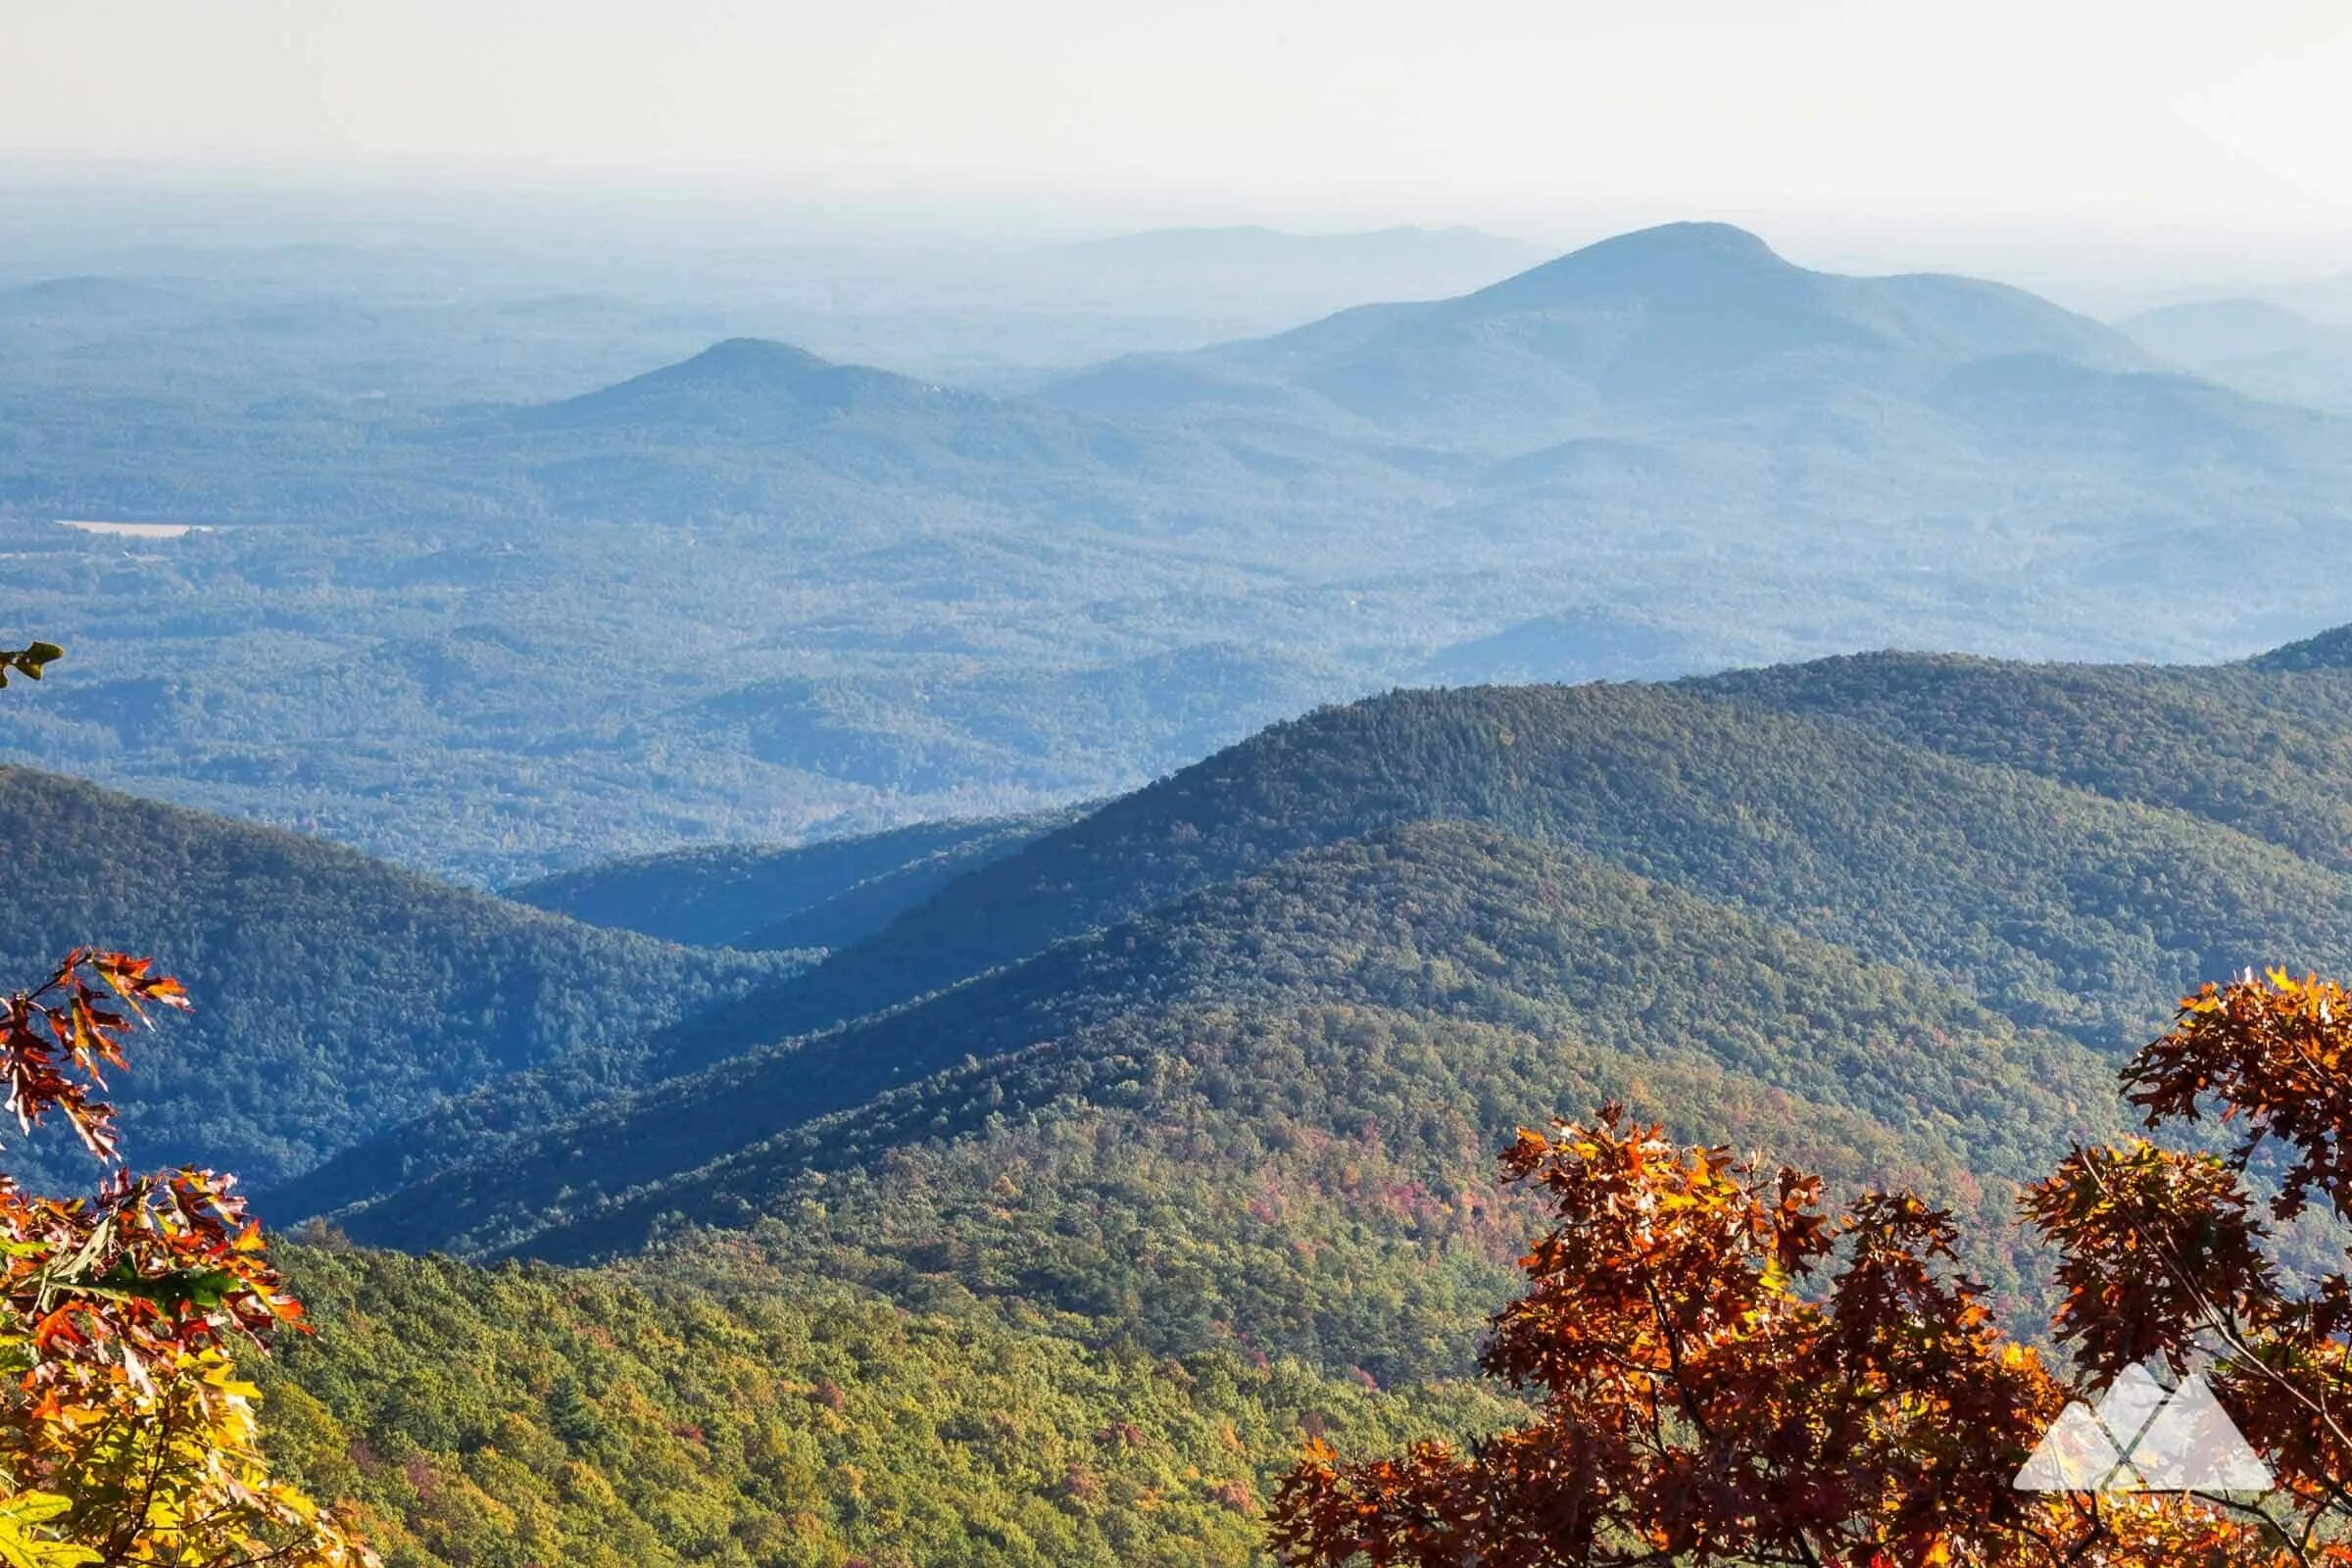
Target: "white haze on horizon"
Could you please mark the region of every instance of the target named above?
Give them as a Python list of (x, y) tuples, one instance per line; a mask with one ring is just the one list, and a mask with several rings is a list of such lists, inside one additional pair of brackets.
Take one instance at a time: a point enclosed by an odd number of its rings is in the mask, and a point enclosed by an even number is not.
[(1867, 271), (1930, 266), (2004, 276), (2068, 297), (2283, 280), (2352, 270), (2352, 17), (2336, 2), (2259, 0), (2236, 6), (2001, 0), (1960, 10), (1880, 0), (1670, 0), (1639, 10), (1547, 0), (1474, 0), (1443, 9), (1399, 0), (1202, 0), (1181, 7), (1111, 0), (869, 0), (855, 6), (687, 0), (15, 0), (0, 16), (0, 169), (76, 199), (161, 184), (287, 210), (290, 222), (394, 223), (404, 212), (462, 229), (674, 226), (690, 242), (834, 233), (1043, 240), (1163, 225), (1258, 221), (1308, 231), (1462, 222), (1562, 248), (1642, 223), (1696, 216), (1743, 222), (1805, 264)]

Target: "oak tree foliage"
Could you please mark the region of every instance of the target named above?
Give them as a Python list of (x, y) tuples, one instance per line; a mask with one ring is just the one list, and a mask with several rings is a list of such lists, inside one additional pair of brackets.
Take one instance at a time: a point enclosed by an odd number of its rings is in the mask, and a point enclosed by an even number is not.
[[(2021, 1216), (2057, 1255), (2054, 1337), (2073, 1364), (2065, 1373), (2003, 1334), (1955, 1260), (1953, 1220), (1909, 1192), (1867, 1193), (1833, 1214), (1816, 1176), (1735, 1158), (1727, 1148), (1679, 1149), (1612, 1104), (1589, 1121), (1523, 1133), (1502, 1157), (1505, 1178), (1542, 1194), (1553, 1225), (1521, 1260), (1524, 1292), (1495, 1317), (1482, 1363), (1537, 1406), (1535, 1420), (1464, 1447), (1426, 1442), (1391, 1458), (1349, 1458), (1311, 1443), (1272, 1507), (1276, 1549), (1298, 1568), (1350, 1563), (1543, 1568), (1555, 1564), (1768, 1563), (1845, 1568), (1913, 1563), (2006, 1565), (2302, 1564), (2351, 1561), (2352, 1272), (2293, 1282), (2275, 1259), (2274, 1227), (2318, 1200), (2352, 1218), (2352, 997), (2335, 983), (2273, 974), (2206, 988), (2181, 1001), (2174, 1028), (2124, 1068), (2124, 1091), (2151, 1130), (2216, 1116), (2237, 1132), (2224, 1153), (2186, 1152), (2146, 1141), (2076, 1148), (2020, 1198)], [(2268, 1494), (2021, 1492), (2012, 1480), (2064, 1404), (2149, 1359), (2203, 1375), (2278, 1479)]]
[[(136, 1175), (121, 1161), (113, 1109), (103, 1099), (108, 1071), (126, 1067), (125, 1040), (162, 1010), (188, 1008), (184, 988), (144, 957), (78, 947), (32, 988), (0, 997), (0, 1078), (21, 1133), (54, 1119), (67, 1125), (105, 1169), (94, 1191), (69, 1198), (36, 1197), (0, 1173), (0, 1562), (12, 1568), (76, 1568), (85, 1564), (159, 1564), (181, 1568), (368, 1568), (375, 1560), (340, 1517), (271, 1478), (259, 1444), (254, 1388), (238, 1378), (233, 1353), (264, 1348), (280, 1328), (302, 1328), (303, 1310), (270, 1261), (268, 1244), (226, 1175), (194, 1168)], [(38, 643), (0, 662), (34, 677), (58, 650)]]

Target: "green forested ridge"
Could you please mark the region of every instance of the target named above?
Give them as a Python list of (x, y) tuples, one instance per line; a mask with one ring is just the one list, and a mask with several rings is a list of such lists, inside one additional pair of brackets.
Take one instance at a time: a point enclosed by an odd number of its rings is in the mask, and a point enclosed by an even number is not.
[[(147, 1158), (234, 1168), (250, 1182), (282, 1180), (371, 1132), (416, 1115), (443, 1096), (541, 1062), (627, 1050), (639, 1036), (800, 961), (797, 956), (751, 956), (693, 951), (577, 923), (435, 882), (325, 844), (118, 795), (55, 775), (0, 766), (0, 830), (13, 895), (0, 931), (0, 974), (28, 982), (78, 943), (153, 955), (198, 997), (194, 1017), (174, 1024), (114, 1088), (131, 1144)], [(83, 1173), (77, 1150), (45, 1161), (42, 1147), (13, 1152), (15, 1173), (34, 1182)], [(610, 1085), (581, 1080), (567, 1105)]]
[[(1490, 1174), (1511, 1129), (1614, 1098), (1691, 1136), (1819, 1166), (1837, 1187), (1904, 1183), (1958, 1210), (2000, 1312), (2034, 1322), (2042, 1263), (2005, 1234), (2014, 1186), (2075, 1139), (2118, 1133), (2111, 1054), (2154, 1031), (2184, 985), (2254, 962), (2341, 969), (2352, 951), (2352, 877), (2329, 828), (2342, 765), (2337, 670), (2310, 653), (2207, 669), (2018, 665), (1889, 654), (1678, 684), (1404, 692), (1309, 714), (1037, 835), (1023, 827), (942, 868), (960, 836), (660, 858), (560, 879), (551, 903), (716, 941), (747, 941), (783, 904), (819, 909), (918, 867), (937, 884), (808, 970), (457, 1095), (270, 1192), (274, 1218), (324, 1210), (363, 1243), (541, 1260), (494, 1267), (334, 1249), (312, 1254), (328, 1332), (272, 1375), (284, 1454), (316, 1490), (367, 1498), (408, 1561), (527, 1563), (572, 1552), (601, 1518), (632, 1559), (906, 1563), (1247, 1560), (1257, 1539), (1194, 1438), (1228, 1422), (1255, 1488), (1301, 1430), (1287, 1388), (1347, 1390), (1351, 1418), (1384, 1423), (1461, 1371), (1534, 1219)], [(1142, 1419), (1103, 1413), (1135, 1391), (1124, 1368), (1175, 1388)], [(802, 1347), (874, 1333), (847, 1376)], [(1106, 1430), (1123, 1471), (1070, 1458)], [(480, 1388), (449, 1389), (434, 1367), (480, 1364)], [(988, 1429), (947, 1411), (1011, 1412)]]
[[(2352, 947), (2352, 884), (2298, 834), (2260, 835), (2292, 808), (2224, 811), (2193, 791), (2160, 789), (2166, 744), (2191, 777), (2200, 744), (2218, 754), (2209, 774), (2263, 802), (2323, 799), (2333, 741), (2297, 712), (2322, 708), (2298, 676), (2244, 667), (2179, 671), (2021, 666), (1888, 657), (1718, 679), (1713, 686), (1540, 688), (1403, 693), (1319, 713), (1275, 729), (987, 863), (824, 965), (668, 1030), (660, 1059), (708, 1074), (647, 1091), (633, 1113), (606, 1106), (531, 1142), (529, 1124), (496, 1089), (350, 1154), (316, 1176), (305, 1207), (339, 1207), (474, 1155), (474, 1167), (353, 1220), (360, 1231), (416, 1245), (504, 1245), (639, 1188), (628, 1235), (661, 1211), (660, 1188), (710, 1157), (848, 1109), (971, 1054), (984, 1058), (1151, 1007), (1275, 994), (1391, 1004), (1333, 951), (1379, 949), (1391, 988), (1404, 960), (1377, 940), (1373, 921), (1428, 859), (1393, 856), (1379, 875), (1321, 888), (1322, 915), (1262, 899), (1208, 914), (1180, 905), (1116, 935), (1047, 953), (1053, 943), (1207, 887), (1315, 846), (1428, 818), (1472, 817), (1528, 851), (1551, 843), (1688, 890), (1706, 905), (1941, 982), (2030, 1029), (2058, 1028), (2101, 1051), (2131, 1044), (2197, 977), (2273, 961), (2327, 967)], [(1544, 995), (1558, 956), (1527, 952), (1497, 962), (1505, 985)], [(850, 1021), (1009, 962), (1004, 973), (897, 1014)], [(1222, 932), (1242, 961), (1195, 940), (1155, 948), (1168, 932)], [(1319, 917), (1342, 932), (1310, 958), (1284, 948), (1314, 941)], [(1784, 1052), (1763, 1077), (1784, 1087), (1799, 1053)], [(565, 1255), (602, 1250), (582, 1218)], [(1584, 940), (1607, 953), (1620, 934), (1603, 920)], [(482, 1155), (484, 1131), (524, 1141)], [(731, 1209), (708, 1191), (687, 1213)], [(2114, 744), (2145, 725), (2144, 750)], [(1527, 1012), (1474, 1014), (1524, 1026)], [(1487, 924), (1533, 926), (1525, 910)]]
[[(1592, 1097), (1594, 1047), (1622, 1061), (1693, 1062), (1890, 1130), (1915, 1161), (2012, 1179), (2107, 1110), (2107, 1076), (2097, 1057), (2062, 1036), (2031, 1035), (1936, 985), (1580, 858), (1466, 824), (1420, 824), (1304, 854), (1236, 884), (1217, 886), (914, 1005), (791, 1046), (751, 1054), (573, 1120), (343, 1218), (360, 1238), (405, 1246), (509, 1247), (579, 1259), (642, 1241), (657, 1214), (732, 1219), (760, 1212), (797, 1168), (870, 1162), (906, 1144), (1055, 1111), (1066, 1092), (1055, 1070), (1087, 1082), (1094, 1051), (1182, 1061), (1188, 1049), (1183, 1019), (1202, 1007), (1238, 1008), (1277, 1040), (1264, 1008), (1342, 1003), (1378, 1016), (1499, 1025), (1503, 1045), (1524, 1037), (1562, 1082), (1545, 1085), (1542, 1066), (1516, 1071), (1517, 1093), (1489, 1089), (1450, 1138), (1402, 1140), (1412, 1178), (1476, 1190), (1493, 1145), (1514, 1126)], [(1322, 1114), (1295, 1111), (1316, 1138), (1391, 1122), (1348, 1104), (1354, 1077), (1394, 1067), (1337, 1054), (1291, 1087), (1245, 1058), (1227, 1068), (1243, 1078), (1211, 1098), (1217, 1113), (1250, 1119), (1304, 1094), (1335, 1093)], [(1464, 1035), (1457, 1059), (1429, 1057), (1421, 1092), (1437, 1104), (1506, 1069), (1480, 1059), (1496, 1036)], [(359, 1163), (381, 1178), (382, 1164), (364, 1149), (330, 1174)], [(1810, 1158), (1838, 1158), (1793, 1126)], [(1122, 1073), (1076, 1094), (1081, 1102), (1132, 1075)], [(569, 1222), (565, 1232), (531, 1241), (534, 1228)], [(1391, 1089), (1390, 1110), (1413, 1102), (1411, 1092)], [(599, 1204), (651, 1185), (608, 1213)], [(1197, 1115), (1180, 1094), (1168, 1116)]]
[(2066, 1028), (2103, 1047), (2126, 1045), (2192, 978), (2266, 958), (2323, 965), (2352, 950), (2352, 882), (2330, 866), (2177, 807), (2114, 798), (2010, 766), (1932, 750), (1829, 716), (1792, 714), (1690, 687), (1586, 686), (1399, 692), (1284, 723), (975, 871), (818, 968), (773, 988), (747, 1011), (780, 1035), (817, 1028), (1020, 957), (1052, 941), (1294, 852), (1401, 821), (1458, 817), (1582, 851), (1879, 958), (1940, 976), (2022, 1022)]
[(452, 1260), (305, 1248), (291, 1269), (321, 1329), (261, 1369), (272, 1446), (284, 1470), (322, 1495), (358, 1498), (390, 1568), (626, 1568), (694, 1562), (723, 1568), (1202, 1568), (1262, 1562), (1261, 1503), (1306, 1434), (1324, 1432), (1373, 1444), (1432, 1430), (1472, 1432), (1496, 1424), (1502, 1410), (1486, 1392), (1465, 1386), (1376, 1397), (1357, 1381), (1214, 1347), (1178, 1358), (1088, 1349), (1037, 1319), (909, 1310), (866, 1290), (758, 1269), (734, 1278), (720, 1259), (693, 1286), (667, 1274), (473, 1268)]
[(2025, 665), (1952, 656), (1875, 654), (1729, 673), (1690, 683), (1697, 688), (1757, 700), (1790, 711), (1846, 720), (1938, 752), (2018, 769), (2113, 798), (2179, 809), (2242, 831), (2337, 870), (2352, 868), (2352, 667), (2327, 659), (2324, 639), (2279, 650), (2251, 664), (2216, 666)]
[(2251, 667), (2272, 672), (2289, 672), (2352, 668), (2352, 625), (2331, 627), (2315, 635), (2265, 652), (2246, 662)]

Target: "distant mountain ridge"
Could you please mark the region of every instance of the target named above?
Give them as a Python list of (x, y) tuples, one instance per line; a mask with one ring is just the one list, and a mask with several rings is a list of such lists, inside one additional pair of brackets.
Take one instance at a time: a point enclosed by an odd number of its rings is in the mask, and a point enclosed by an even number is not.
[[(498, 507), (568, 516), (616, 516), (655, 521), (684, 516), (780, 515), (805, 525), (834, 514), (857, 515), (885, 497), (897, 513), (931, 497), (954, 518), (1104, 526), (1117, 532), (1189, 531), (1217, 496), (1267, 496), (1267, 471), (1321, 483), (1333, 496), (1420, 487), (1409, 473), (1284, 432), (1209, 432), (1169, 424), (1135, 426), (1037, 400), (952, 387), (867, 366), (840, 364), (778, 340), (736, 337), (626, 380), (554, 402), (473, 414), (419, 433), (404, 451)], [(1309, 516), (1308, 509), (1286, 499), (1275, 515)]]
[[(2352, 420), (2160, 367), (2114, 331), (2009, 288), (1936, 275), (1848, 278), (1795, 267), (1739, 228), (1688, 223), (1617, 237), (1450, 297), (1352, 308), (1273, 336), (1099, 366), (1028, 395), (977, 391), (710, 330), (717, 343), (615, 382), (604, 358), (570, 398), (444, 406), (299, 401), (221, 412), (165, 365), (144, 401), (49, 387), (0, 400), (0, 520), (26, 616), (84, 650), (90, 678), (29, 696), (0, 740), (10, 760), (80, 755), (110, 783), (303, 826), (485, 885), (669, 844), (1025, 808), (1125, 790), (1307, 707), (1419, 681), (1666, 676), (1898, 642), (2041, 658), (2236, 658), (2352, 612), (2311, 589), (2352, 578)], [(58, 535), (54, 518), (88, 515), (241, 524), (140, 550)], [(2240, 573), (2246, 559), (2295, 562), (2294, 573)], [(173, 366), (207, 351), (161, 333)], [(368, 362), (335, 384), (359, 399)]]
[(2140, 313), (2118, 323), (2120, 328), (2157, 357), (2242, 392), (2343, 413), (2352, 411), (2352, 324), (2316, 319), (2269, 299), (2235, 298), (2188, 303)]
[(1202, 406), (1281, 411), (1293, 417), (1360, 421), (1408, 439), (1524, 445), (1630, 408), (1662, 407), (1708, 415), (1789, 394), (1821, 395), (1830, 376), (1924, 392), (1941, 371), (1972, 359), (2040, 352), (2107, 370), (2143, 368), (2147, 360), (2123, 334), (2015, 289), (1937, 273), (1865, 279), (1809, 271), (1785, 262), (1755, 235), (1724, 223), (1676, 223), (1607, 239), (1460, 297), (1420, 304), (1365, 306), (1272, 338), (1173, 356), (1137, 357), (1074, 376), (1046, 389), (1051, 400), (1080, 410), (1170, 413)]
[(829, 418), (934, 408), (979, 409), (989, 401), (879, 369), (832, 363), (792, 345), (755, 337), (720, 341), (689, 359), (607, 387), (530, 411), (529, 421), (552, 426), (624, 427), (633, 423), (661, 424), (687, 421), (717, 429), (733, 427), (751, 435), (787, 432)]

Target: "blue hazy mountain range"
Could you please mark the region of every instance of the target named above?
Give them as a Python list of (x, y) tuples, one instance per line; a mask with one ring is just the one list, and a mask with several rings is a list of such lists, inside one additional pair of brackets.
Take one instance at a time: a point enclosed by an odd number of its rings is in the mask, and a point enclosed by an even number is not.
[(2137, 314), (2118, 325), (2152, 355), (2225, 385), (2258, 396), (2308, 404), (2339, 413), (2352, 413), (2352, 325), (2319, 319), (2273, 301), (2255, 298), (2231, 298), (2172, 306)]
[[(1670, 675), (1871, 646), (1937, 646), (2040, 658), (2230, 658), (2342, 618), (2325, 587), (2352, 567), (2352, 427), (2325, 410), (2255, 396), (2175, 367), (2127, 335), (2009, 287), (1947, 276), (1846, 277), (1799, 269), (1742, 230), (1700, 222), (1626, 234), (1442, 300), (1363, 305), (1264, 338), (1117, 359), (1010, 391), (710, 330), (719, 307), (653, 313), (558, 291), (429, 309), (422, 287), (306, 295), (283, 280), (70, 278), (0, 296), (0, 335), (26, 351), (0, 373), (0, 535), (16, 615), (73, 651), (57, 677), (0, 714), (0, 758), (81, 763), (101, 781), (310, 832), (473, 882), (502, 883), (610, 854), (1017, 811), (1126, 789), (1288, 713), (1406, 682)], [(1285, 244), (1232, 234), (1159, 237), (1122, 247), (1157, 266)], [(174, 539), (62, 530), (58, 518), (203, 524)], [(666, 341), (693, 345), (556, 390), (550, 383)], [(2294, 563), (2291, 572), (2238, 573), (2245, 560)]]
[(1482, 452), (1518, 453), (1642, 418), (1703, 418), (1892, 393), (1926, 397), (1956, 365), (2008, 356), (2044, 356), (2110, 371), (2145, 369), (2148, 361), (2119, 333), (2014, 289), (1938, 274), (1858, 279), (1805, 270), (1782, 261), (1756, 236), (1727, 224), (1690, 223), (1606, 240), (1458, 298), (1420, 304), (1365, 306), (1271, 338), (1176, 356), (1135, 357), (1052, 384), (1045, 395), (1066, 407), (1122, 412), (1210, 409), (1266, 412)]

